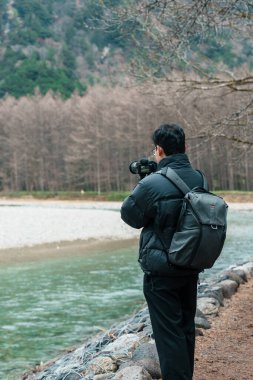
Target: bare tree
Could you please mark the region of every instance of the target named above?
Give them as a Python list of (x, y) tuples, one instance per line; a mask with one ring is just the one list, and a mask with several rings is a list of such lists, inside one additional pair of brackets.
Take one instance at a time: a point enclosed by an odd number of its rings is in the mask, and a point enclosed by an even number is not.
[(136, 55), (132, 62), (135, 69), (135, 74), (147, 79), (170, 79), (171, 69), (178, 67), (181, 62), (203, 76), (210, 80), (212, 84), (241, 86), (247, 83), (252, 83), (252, 75), (235, 80), (231, 79), (219, 81), (219, 77), (212, 77), (207, 69), (210, 64), (204, 54), (199, 61), (200, 49), (196, 55), (196, 44), (201, 42), (210, 36), (215, 37), (218, 42), (225, 33), (229, 33), (230, 37), (235, 40), (251, 38), (253, 27), (253, 1), (229, 0), (224, 1), (212, 0), (135, 0), (121, 6), (108, 10), (104, 23), (106, 28), (107, 24), (112, 25), (126, 35), (134, 43)]
[(108, 88), (97, 86), (92, 89), (83, 97), (74, 94), (67, 102), (49, 93), (45, 97), (38, 94), (32, 97), (19, 99), (7, 98), (0, 102), (0, 179), (1, 189), (10, 190), (82, 190), (86, 191), (91, 190), (98, 192), (117, 190), (127, 190), (136, 183), (138, 177), (129, 173), (128, 164), (145, 156), (151, 158), (152, 145), (151, 134), (158, 125), (169, 121), (178, 122), (185, 128), (188, 142), (187, 150), (195, 167), (205, 170), (212, 188), (217, 189), (253, 189), (252, 111), (248, 92), (232, 92), (225, 88), (202, 90), (198, 88), (190, 91), (183, 89), (175, 82), (169, 84), (165, 82), (156, 85), (152, 84), (128, 89), (120, 87)]
[[(248, 39), (252, 49), (253, 17), (253, 0), (227, 0), (223, 1), (213, 0), (134, 0), (113, 9), (108, 10), (104, 24), (105, 29), (108, 23), (127, 35), (132, 41), (135, 53), (131, 62), (132, 71), (135, 76), (143, 81), (148, 81), (148, 84), (166, 82), (170, 86), (177, 86), (181, 96), (182, 92), (191, 92), (199, 89), (199, 94), (208, 93), (206, 97), (215, 96), (220, 96), (222, 88), (228, 94), (235, 93), (231, 97), (239, 98), (236, 93), (241, 92), (244, 102), (236, 103), (220, 120), (216, 118), (215, 122), (209, 123), (209, 130), (205, 129), (204, 137), (222, 136), (239, 143), (246, 144), (252, 144), (251, 135), (247, 137), (245, 131), (250, 129), (247, 123), (252, 121), (249, 116), (252, 112), (253, 98), (253, 75), (246, 62), (241, 69), (229, 69), (222, 64), (214, 64), (201, 50), (195, 47), (204, 43), (208, 37), (213, 37), (222, 47), (224, 35), (232, 41), (235, 47), (241, 46), (241, 41)], [(246, 124), (244, 129), (242, 118)], [(211, 65), (213, 70), (209, 71)]]

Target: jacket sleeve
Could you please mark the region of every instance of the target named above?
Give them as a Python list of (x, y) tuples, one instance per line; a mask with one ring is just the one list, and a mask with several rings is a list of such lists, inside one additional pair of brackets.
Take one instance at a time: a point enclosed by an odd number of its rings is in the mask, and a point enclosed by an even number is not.
[(139, 182), (130, 195), (124, 201), (121, 208), (121, 217), (123, 221), (132, 227), (137, 229), (146, 226), (152, 221), (153, 215), (152, 209), (153, 207), (147, 188), (145, 185), (145, 183)]

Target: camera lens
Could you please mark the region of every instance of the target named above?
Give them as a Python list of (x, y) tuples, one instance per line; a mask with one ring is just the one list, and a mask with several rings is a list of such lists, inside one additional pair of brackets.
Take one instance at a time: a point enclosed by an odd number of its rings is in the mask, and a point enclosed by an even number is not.
[(140, 165), (138, 161), (133, 161), (131, 164), (130, 162), (129, 169), (132, 174), (138, 174), (138, 170), (139, 166)]

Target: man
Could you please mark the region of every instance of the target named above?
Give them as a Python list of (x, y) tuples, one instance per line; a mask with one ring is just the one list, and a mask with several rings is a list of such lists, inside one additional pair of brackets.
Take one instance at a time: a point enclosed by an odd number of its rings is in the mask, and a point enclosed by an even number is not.
[[(141, 180), (134, 189), (130, 196), (124, 200), (121, 210), (121, 217), (126, 223), (135, 228), (143, 228), (140, 239), (139, 256), (139, 261), (144, 273), (144, 294), (148, 305), (154, 337), (158, 352), (163, 380), (191, 380), (193, 375), (194, 363), (195, 331), (194, 320), (196, 309), (198, 272), (191, 269), (184, 269), (171, 265), (168, 261), (164, 248), (169, 246), (176, 227), (182, 202), (183, 194), (173, 183), (160, 173), (153, 173)], [(175, 124), (164, 124), (154, 131), (152, 138), (155, 148), (154, 153), (158, 166), (158, 170), (167, 167), (172, 168), (191, 189), (197, 186), (203, 186), (203, 179), (201, 174), (193, 169), (185, 152), (185, 135), (183, 129)]]

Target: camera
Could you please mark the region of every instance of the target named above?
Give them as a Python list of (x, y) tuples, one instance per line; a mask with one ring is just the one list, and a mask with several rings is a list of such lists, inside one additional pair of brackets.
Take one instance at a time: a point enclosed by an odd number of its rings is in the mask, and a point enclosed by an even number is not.
[(143, 158), (138, 161), (134, 161), (130, 163), (129, 168), (130, 172), (133, 174), (139, 174), (140, 178), (143, 178), (148, 175), (156, 171), (157, 169), (157, 164), (155, 161), (151, 161), (146, 158)]

